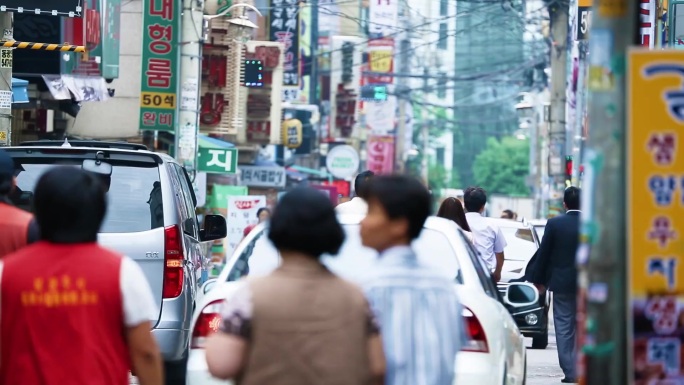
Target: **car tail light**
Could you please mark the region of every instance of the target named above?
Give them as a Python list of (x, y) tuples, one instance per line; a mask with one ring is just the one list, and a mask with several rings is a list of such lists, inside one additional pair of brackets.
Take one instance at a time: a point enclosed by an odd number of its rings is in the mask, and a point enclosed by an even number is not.
[(193, 331), (191, 343), (191, 348), (204, 348), (206, 339), (211, 334), (218, 331), (221, 320), (220, 311), (224, 301), (222, 300), (211, 301), (207, 306), (206, 305), (199, 315)]
[(164, 237), (165, 236), (164, 272), (163, 289), (163, 298), (176, 298), (181, 294), (184, 280), (184, 272), (183, 268), (184, 262), (182, 234), (178, 225), (165, 227)]
[(483, 327), (479, 320), (471, 310), (465, 307), (462, 312), (466, 322), (467, 333), (470, 338), (465, 344), (461, 351), (480, 352), (487, 353), (489, 352), (487, 338)]

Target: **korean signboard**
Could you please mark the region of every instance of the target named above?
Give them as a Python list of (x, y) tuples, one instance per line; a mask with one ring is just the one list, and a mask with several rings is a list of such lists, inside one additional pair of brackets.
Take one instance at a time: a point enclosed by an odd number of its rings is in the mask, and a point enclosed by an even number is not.
[(631, 343), (632, 371), (629, 375), (635, 385), (651, 384), (646, 378), (658, 378), (659, 383), (684, 383), (683, 345), (684, 325), (681, 321), (684, 317), (684, 263), (681, 258), (684, 247), (684, 191), (684, 156), (681, 156), (684, 143), (684, 113), (676, 96), (682, 92), (682, 74), (684, 70), (684, 52), (634, 49), (628, 53), (628, 110), (627, 187), (627, 244), (629, 266), (632, 327)]
[(283, 82), (283, 86), (298, 86), (300, 73), (299, 70), (299, 27), (299, 0), (271, 0), (270, 17), (270, 40), (273, 41), (283, 43), (285, 48), (283, 70), (284, 71)]
[(577, 5), (577, 11), (576, 18), (577, 16), (576, 40), (587, 40), (589, 36), (589, 32), (590, 28), (592, 12), (592, 6), (593, 0), (578, 0)]
[(172, 0), (143, 0), (143, 28), (142, 69), (140, 103), (140, 130), (174, 131), (176, 118), (177, 88), (178, 46), (180, 30), (179, 25), (181, 11), (180, 2)]
[(641, 42), (641, 46), (650, 48), (654, 48), (656, 37), (656, 17), (657, 11), (656, 0), (639, 0), (639, 12), (640, 16), (639, 21), (639, 31)]
[(384, 38), (382, 39), (376, 39), (368, 41), (368, 68), (370, 72), (374, 72), (378, 74), (369, 75), (364, 78), (364, 84), (374, 84), (378, 83), (383, 84), (389, 84), (393, 82), (392, 72), (393, 72), (394, 38)]
[[(227, 236), (225, 239), (225, 255), (230, 257), (235, 249), (244, 237), (245, 230), (247, 227), (255, 225), (258, 221), (257, 213), (260, 208), (265, 207), (267, 200), (265, 196), (255, 196), (247, 195), (245, 196), (229, 196), (227, 206)], [(255, 267), (251, 265), (250, 274), (254, 274), (252, 270)]]
[(119, 77), (120, 23), (121, 0), (83, 0), (85, 10), (83, 18), (64, 19), (63, 24), (64, 32), (64, 39), (75, 45), (85, 45), (88, 50), (88, 61), (81, 60), (82, 53), (65, 53), (71, 56), (70, 60), (61, 62), (63, 69), (62, 74), (76, 74), (92, 76), (101, 76), (107, 79), (115, 79)]
[(7, 11), (19, 11), (20, 8), (24, 13), (36, 14), (42, 14), (56, 16), (81, 17), (83, 9), (81, 5), (82, 0), (0, 0), (0, 6), (6, 7)]
[(394, 164), (394, 151), (395, 143), (394, 136), (369, 136), (367, 143), (367, 153), (366, 168), (371, 171), (377, 174), (389, 174), (393, 172)]
[(222, 174), (235, 174), (237, 171), (238, 155), (238, 151), (236, 148), (216, 149), (207, 148), (200, 146), (198, 150), (197, 170), (202, 172)]
[(397, 28), (399, 4), (399, 0), (369, 0), (369, 33), (373, 36), (386, 36), (398, 33), (397, 32)]
[(241, 184), (250, 187), (257, 187), (278, 188), (285, 187), (286, 181), (286, 173), (285, 168), (277, 166), (240, 166), (241, 176)]

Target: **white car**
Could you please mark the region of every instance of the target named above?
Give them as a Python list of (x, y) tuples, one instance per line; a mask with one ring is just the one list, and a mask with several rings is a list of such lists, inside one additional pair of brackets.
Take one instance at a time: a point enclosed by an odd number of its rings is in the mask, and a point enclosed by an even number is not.
[[(453, 277), (456, 290), (463, 304), (470, 340), (466, 347), (455, 357), (457, 374), (454, 384), (502, 385), (524, 385), (526, 377), (526, 350), (523, 337), (509, 313), (499, 300), (499, 293), (484, 265), (455, 223), (441, 218), (432, 217), (427, 220), (424, 230), (413, 245), (421, 263), (438, 268)], [(206, 282), (205, 289), (212, 285), (196, 308), (192, 323), (192, 337), (188, 363), (188, 385), (225, 385), (231, 382), (212, 378), (207, 369), (204, 347), (206, 337), (218, 329), (220, 322), (219, 310), (222, 303), (236, 288), (235, 282), (247, 273), (258, 276), (267, 274), (279, 265), (279, 255), (266, 236), (267, 230), (266, 225), (260, 225), (251, 232), (248, 237), (236, 250), (215, 282)], [(338, 256), (322, 258), (323, 262), (338, 275), (360, 283), (373, 268), (377, 253), (360, 245), (359, 224), (363, 216), (342, 214), (339, 218), (348, 236)], [(529, 284), (519, 284), (521, 288), (529, 289), (538, 297), (536, 290)], [(514, 306), (504, 294), (504, 301)]]

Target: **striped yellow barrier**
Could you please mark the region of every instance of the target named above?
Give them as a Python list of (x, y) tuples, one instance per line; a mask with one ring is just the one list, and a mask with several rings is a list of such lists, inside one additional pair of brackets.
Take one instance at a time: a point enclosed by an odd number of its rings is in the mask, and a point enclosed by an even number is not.
[(42, 50), (51, 51), (74, 52), (86, 52), (86, 47), (82, 46), (63, 44), (40, 43), (32, 42), (6, 41), (0, 41), (1, 47), (23, 49)]

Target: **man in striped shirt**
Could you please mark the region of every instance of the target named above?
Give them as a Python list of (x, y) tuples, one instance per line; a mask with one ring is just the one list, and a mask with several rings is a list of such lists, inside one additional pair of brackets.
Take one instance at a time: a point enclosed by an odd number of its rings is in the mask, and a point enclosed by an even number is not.
[(371, 181), (367, 190), (368, 212), (361, 224), (361, 236), (363, 244), (379, 252), (378, 272), (364, 287), (369, 301), (379, 321), (387, 363), (385, 385), (452, 385), (455, 374), (455, 357), (466, 339), (461, 307), (454, 288), (454, 278), (420, 264), (411, 246), (413, 240), (419, 237), (431, 209), (431, 197), (426, 188), (415, 179), (403, 176), (378, 176)]

